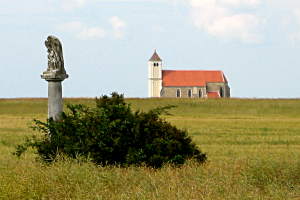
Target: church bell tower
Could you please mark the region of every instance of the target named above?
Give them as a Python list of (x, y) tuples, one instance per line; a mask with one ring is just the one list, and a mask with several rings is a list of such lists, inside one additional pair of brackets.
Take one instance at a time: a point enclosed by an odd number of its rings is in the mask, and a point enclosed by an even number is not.
[(148, 96), (151, 97), (161, 97), (162, 83), (162, 61), (155, 49), (154, 53), (148, 62)]

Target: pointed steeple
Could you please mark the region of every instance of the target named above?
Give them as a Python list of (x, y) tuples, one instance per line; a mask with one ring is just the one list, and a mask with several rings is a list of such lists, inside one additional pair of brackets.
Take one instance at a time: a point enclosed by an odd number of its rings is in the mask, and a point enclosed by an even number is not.
[(158, 54), (157, 55), (156, 48), (152, 56), (152, 57), (148, 60), (153, 62), (154, 61), (162, 61)]

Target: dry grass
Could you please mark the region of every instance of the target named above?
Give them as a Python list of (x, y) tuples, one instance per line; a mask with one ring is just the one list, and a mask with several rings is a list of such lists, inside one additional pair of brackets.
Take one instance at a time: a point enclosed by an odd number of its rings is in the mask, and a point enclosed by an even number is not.
[[(179, 106), (171, 111), (172, 116), (164, 116), (167, 120), (181, 128), (187, 129), (200, 148), (208, 154), (209, 160), (203, 167), (193, 163), (189, 163), (180, 168), (174, 168), (167, 166), (160, 170), (156, 170), (140, 167), (123, 168), (113, 167), (98, 167), (89, 162), (80, 162), (63, 158), (55, 164), (48, 166), (36, 161), (33, 152), (28, 153), (20, 159), (15, 158), (12, 154), (15, 145), (21, 142), (25, 137), (34, 133), (28, 128), (33, 118), (46, 119), (47, 101), (43, 99), (1, 99), (0, 107), (0, 199), (160, 199), (273, 199), (300, 199), (300, 101), (296, 99), (286, 100), (262, 100), (240, 99), (216, 100), (168, 99), (130, 99), (126, 100), (136, 109), (147, 110), (156, 106), (161, 106), (170, 104)], [(81, 103), (93, 105), (93, 99), (66, 99), (67, 103)]]

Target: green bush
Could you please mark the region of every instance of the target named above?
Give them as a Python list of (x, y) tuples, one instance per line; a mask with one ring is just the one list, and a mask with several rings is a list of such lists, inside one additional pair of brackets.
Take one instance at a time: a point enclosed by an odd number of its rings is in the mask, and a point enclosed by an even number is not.
[(39, 156), (45, 161), (54, 161), (58, 155), (62, 154), (74, 158), (81, 156), (89, 158), (95, 163), (101, 165), (118, 165), (122, 166), (135, 165), (144, 165), (159, 168), (165, 163), (169, 163), (177, 165), (182, 164), (188, 159), (194, 159), (202, 164), (206, 159), (206, 155), (199, 150), (188, 135), (186, 131), (178, 129), (160, 117), (160, 115), (172, 106), (153, 109), (147, 112), (143, 112), (139, 111), (133, 112), (130, 106), (124, 102), (123, 96), (113, 92), (111, 97), (105, 96), (96, 99), (96, 108), (91, 108), (81, 104), (67, 106), (69, 112), (63, 113), (60, 121), (54, 121), (50, 118), (45, 122), (34, 120), (35, 124), (32, 128), (43, 133), (43, 138), (33, 137), (23, 144), (18, 146), (16, 153), (19, 157), (29, 147), (36, 149)]

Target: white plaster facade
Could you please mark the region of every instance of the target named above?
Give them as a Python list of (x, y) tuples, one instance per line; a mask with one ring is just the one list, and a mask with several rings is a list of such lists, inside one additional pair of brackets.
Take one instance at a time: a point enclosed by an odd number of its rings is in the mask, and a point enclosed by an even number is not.
[(151, 97), (161, 97), (162, 83), (162, 61), (155, 52), (151, 59), (148, 62), (148, 96)]

